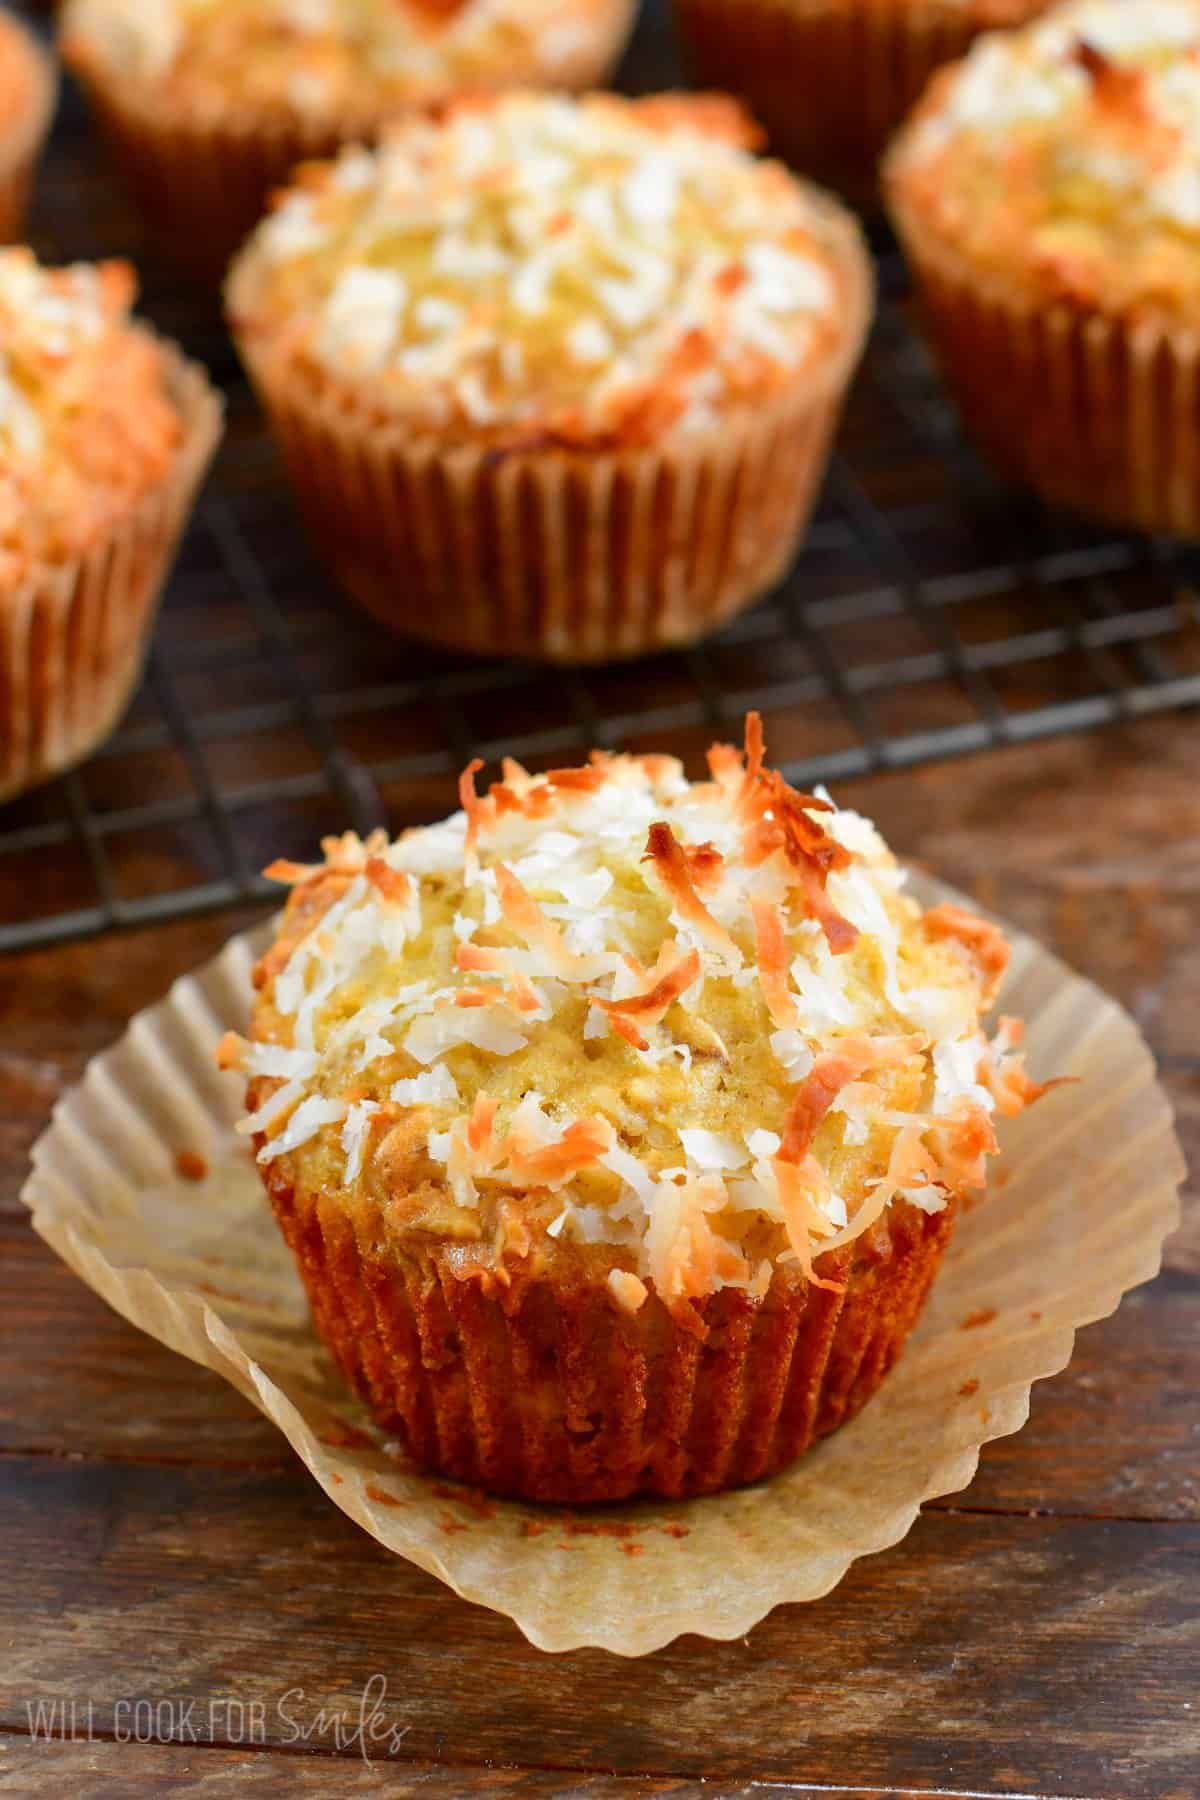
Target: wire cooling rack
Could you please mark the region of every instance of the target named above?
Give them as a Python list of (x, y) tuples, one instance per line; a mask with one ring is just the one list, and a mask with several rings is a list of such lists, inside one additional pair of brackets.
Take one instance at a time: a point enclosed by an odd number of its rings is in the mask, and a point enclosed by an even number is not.
[[(810, 536), (797, 565), (779, 589), (705, 645), (631, 665), (573, 672), (463, 659), (392, 639), (338, 598), (310, 558), (264, 430), (212, 305), (163, 273), (145, 269), (145, 312), (207, 363), (229, 398), (229, 432), (170, 584), (142, 688), (117, 733), (82, 769), (0, 809), (0, 948), (9, 950), (183, 916), (272, 893), (256, 871), (277, 855), (306, 856), (324, 831), (420, 823), (451, 808), (456, 774), (469, 757), (512, 754), (534, 766), (575, 758), (591, 746), (670, 749), (693, 761), (713, 735), (737, 736), (748, 707), (764, 713), (772, 753), (799, 784), (846, 778), (1094, 727), (1200, 701), (1197, 554), (1142, 539), (1094, 533), (1046, 515), (995, 486), (964, 444), (911, 321), (903, 268), (893, 248), (880, 247), (881, 309)], [(78, 101), (67, 93), (43, 179), (33, 233), (37, 249), (52, 258), (136, 252), (136, 229), (96, 157)], [(627, 66), (627, 86), (666, 85), (672, 78), (671, 49), (659, 9), (650, 6)]]

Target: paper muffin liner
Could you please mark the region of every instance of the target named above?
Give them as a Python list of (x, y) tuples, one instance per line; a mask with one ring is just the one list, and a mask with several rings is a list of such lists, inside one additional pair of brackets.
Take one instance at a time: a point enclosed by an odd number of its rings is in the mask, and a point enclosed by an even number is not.
[(0, 244), (16, 243), (23, 238), (25, 217), (40, 154), (51, 123), (57, 96), (57, 78), (54, 65), (32, 34), (7, 12), (0, 16), (0, 55), (22, 55), (28, 66), (29, 91), (18, 118), (4, 120), (0, 130)]
[(741, 95), (765, 127), (775, 153), (865, 207), (878, 202), (878, 163), (889, 138), (913, 106), (936, 69), (962, 55), (979, 32), (997, 24), (1017, 24), (1043, 10), (1049, 0), (985, 0), (976, 5), (935, 0), (673, 0), (690, 62), (700, 79)]
[(951, 1233), (952, 1209), (932, 1217), (899, 1206), (872, 1238), (825, 1259), (822, 1273), (847, 1283), (845, 1292), (813, 1288), (793, 1272), (778, 1272), (761, 1305), (731, 1287), (672, 1314), (654, 1294), (632, 1315), (617, 1309), (602, 1274), (584, 1270), (568, 1250), (548, 1273), (525, 1274), (514, 1264), (502, 1284), (465, 1279), (454, 1246), (413, 1243), (397, 1250), (379, 1202), (360, 1194), (353, 1217), (333, 1199), (295, 1190), (278, 1163), (265, 1169), (273, 1210), (301, 1271), (318, 1333), (348, 1381), (385, 1429), (399, 1431), (415, 1463), (498, 1494), (547, 1502), (592, 1503), (650, 1493), (673, 1499), (708, 1493), (773, 1474), (860, 1410), (893, 1366), (931, 1285)]
[(910, 206), (893, 193), (893, 218), (916, 282), (930, 340), (968, 431), (1004, 478), (1033, 490), (1046, 502), (1119, 527), (1189, 537), (1200, 536), (1200, 332), (1165, 322), (1131, 321), (1066, 301), (1049, 304), (972, 267), (965, 257), (938, 240)]
[[(300, 1280), (249, 1158), (229, 1150), (243, 1082), (215, 1070), (214, 1049), (224, 1030), (247, 1028), (253, 963), (270, 937), (267, 927), (233, 940), (213, 963), (176, 983), (60, 1102), (37, 1148), (24, 1195), (40, 1235), (115, 1309), (169, 1346), (220, 1373), (277, 1424), (330, 1498), (377, 1539), (471, 1599), (508, 1615), (534, 1644), (553, 1651), (593, 1645), (630, 1656), (650, 1652), (687, 1631), (725, 1640), (741, 1636), (777, 1604), (815, 1599), (833, 1588), (856, 1557), (893, 1545), (910, 1529), (923, 1500), (967, 1486), (984, 1442), (1017, 1430), (1027, 1418), (1030, 1384), (1067, 1364), (1076, 1328), (1112, 1313), (1124, 1292), (1158, 1272), (1163, 1240), (1177, 1224), (1183, 1165), (1168, 1104), (1137, 1026), (1121, 1008), (1017, 931), (1002, 1006), (1025, 1016), (1033, 1070), (1078, 1077), (1002, 1130), (1006, 1175), (964, 1216), (922, 1316), (896, 1367), (857, 1417), (773, 1479), (699, 1500), (627, 1504), (585, 1513), (492, 1499), (419, 1473), (350, 1396), (312, 1327)], [(180, 1149), (206, 1156), (211, 1174), (199, 1184), (173, 1174)], [(923, 879), (912, 884), (925, 904), (960, 897)]]
[(185, 434), (165, 479), (144, 495), (76, 560), (38, 565), (0, 598), (0, 802), (83, 760), (114, 727), (139, 678), (158, 600), (196, 493), (221, 434), (222, 403), (201, 368), (164, 343), (165, 377)]
[(811, 514), (846, 390), (869, 323), (873, 277), (856, 233), (847, 222), (842, 241), (848, 299), (840, 349), (760, 409), (746, 408), (714, 428), (627, 450), (496, 449), (486, 443), (443, 446), (382, 415), (369, 393), (298, 365), (250, 332), (239, 333), (239, 350), (273, 428), (314, 546), (336, 582), (378, 620), (400, 633), (465, 651), (581, 664), (645, 654), (702, 637), (762, 594), (789, 567)]
[[(264, 213), (272, 191), (282, 186), (298, 163), (332, 156), (345, 144), (374, 141), (388, 121), (405, 111), (402, 105), (356, 102), (333, 118), (315, 111), (256, 108), (242, 96), (230, 95), (220, 108), (193, 115), (164, 108), (154, 89), (128, 80), (80, 36), (66, 38), (62, 53), (82, 87), (113, 162), (134, 203), (149, 241), (160, 255), (207, 285), (216, 286), (234, 253)], [(554, 86), (580, 91), (602, 83), (620, 54), (631, 23), (633, 0), (607, 0), (607, 18), (560, 69)]]

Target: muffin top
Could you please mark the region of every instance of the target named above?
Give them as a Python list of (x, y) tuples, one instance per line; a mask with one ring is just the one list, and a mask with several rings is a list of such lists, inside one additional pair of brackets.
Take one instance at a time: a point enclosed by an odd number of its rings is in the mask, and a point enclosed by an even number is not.
[(945, 244), (1006, 286), (1040, 299), (1063, 298), (1119, 315), (1156, 314), (1194, 325), (1200, 300), (1200, 3), (1189, 0), (1074, 0), (1023, 31), (983, 38), (961, 63), (939, 75), (889, 157), (889, 185), (904, 224)]
[(747, 148), (754, 130), (734, 102), (703, 96), (566, 98), (521, 94), (453, 104), (439, 122), (406, 121), (375, 154), (358, 149), (306, 170), (236, 263), (228, 294), (234, 326), (251, 353), (283, 353), (368, 391), (371, 404), (423, 428), (510, 443), (641, 443), (672, 429), (699, 430), (800, 380), (832, 377), (861, 336), (866, 291), (854, 228), (840, 211)]
[(64, 27), (71, 59), (98, 56), (128, 79), (151, 86), (162, 101), (195, 113), (217, 113), (238, 106), (315, 115), (364, 115), (392, 103), (427, 100), (460, 88), (526, 81), (571, 84), (579, 78), (595, 79), (597, 58), (615, 50), (629, 15), (629, 0), (71, 0)]
[(711, 779), (690, 785), (673, 758), (594, 755), (588, 766), (531, 776), (513, 762), (482, 797), (468, 768), (459, 814), (396, 840), (329, 839), (321, 866), (276, 865), (267, 873), (294, 886), (278, 935), (258, 969), (252, 1040), (226, 1039), (220, 1060), (250, 1075), (248, 1120), (273, 1179), (354, 1202), (365, 1189), (397, 1233), (427, 1233), (456, 1248), (465, 1271), (515, 1259), (598, 1258), (620, 1303), (639, 1306), (650, 1281), (665, 1300), (683, 1301), (729, 1284), (764, 1293), (778, 1265), (826, 1282), (813, 1260), (882, 1228), (893, 1205), (938, 1212), (966, 1188), (983, 1184), (994, 1110), (1014, 1112), (1037, 1093), (1012, 1051), (1019, 1032), (1010, 1020), (990, 1046), (979, 1025), (1006, 966), (1007, 946), (994, 928), (947, 905), (925, 913), (903, 893), (904, 875), (869, 821), (820, 797), (797, 793), (763, 763), (761, 725), (750, 717), (745, 754), (718, 744), (709, 754)]
[(9, 580), (35, 562), (65, 560), (79, 554), (117, 516), (162, 479), (182, 436), (181, 421), (166, 388), (162, 350), (154, 338), (128, 320), (137, 285), (131, 267), (120, 262), (43, 269), (27, 248), (0, 250), (0, 575)]

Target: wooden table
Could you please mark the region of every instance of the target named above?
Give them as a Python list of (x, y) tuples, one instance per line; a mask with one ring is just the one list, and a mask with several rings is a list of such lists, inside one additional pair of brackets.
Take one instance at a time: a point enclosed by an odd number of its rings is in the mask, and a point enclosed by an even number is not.
[[(5, 1332), (0, 1360), (0, 1643), (0, 1794), (389, 1794), (590, 1797), (827, 1794), (1038, 1795), (1193, 1800), (1200, 1788), (1200, 1221), (1191, 1209), (1158, 1281), (1081, 1337), (1069, 1372), (1035, 1390), (1031, 1422), (1019, 1436), (988, 1446), (971, 1489), (931, 1505), (902, 1546), (859, 1563), (826, 1601), (779, 1609), (745, 1640), (721, 1645), (691, 1637), (636, 1663), (593, 1652), (550, 1658), (530, 1648), (506, 1619), (469, 1605), (373, 1543), (327, 1501), (274, 1430), (222, 1383), (130, 1329), (60, 1265), (33, 1234), (18, 1200), (29, 1148), (56, 1096), (176, 974), (212, 953), (249, 915), (226, 915), (0, 962), (0, 1221)], [(1185, 716), (843, 786), (844, 797), (874, 814), (895, 845), (1035, 933), (1133, 1009), (1160, 1058), (1188, 1150), (1200, 1148), (1200, 720)], [(371, 1677), (397, 1741), (362, 1756), (352, 1730)], [(51, 1743), (30, 1734), (38, 1702), (61, 1702)], [(180, 1742), (121, 1741), (156, 1730)]]

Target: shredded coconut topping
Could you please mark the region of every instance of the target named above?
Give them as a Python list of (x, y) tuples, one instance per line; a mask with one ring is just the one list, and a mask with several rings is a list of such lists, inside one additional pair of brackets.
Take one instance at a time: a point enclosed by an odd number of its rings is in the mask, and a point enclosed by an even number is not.
[(843, 340), (844, 227), (825, 204), (795, 183), (780, 165), (751, 156), (752, 127), (732, 102), (704, 96), (671, 96), (639, 101), (515, 94), (500, 100), (461, 100), (438, 120), (400, 124), (373, 158), (357, 149), (303, 177), (236, 264), (229, 300), (239, 332), (278, 341), (342, 379), (370, 380), (372, 396), (431, 428), (459, 423), (511, 438), (641, 441), (664, 430), (708, 427), (729, 408), (758, 398)]
[(501, 82), (595, 80), (607, 58), (616, 52), (628, 22), (628, 8), (611, 0), (70, 0), (64, 27), (74, 55), (100, 54), (127, 78), (156, 83), (165, 101), (209, 111), (227, 106), (232, 95), (244, 105), (281, 106), (303, 114), (359, 117), (363, 109)]
[(68, 557), (95, 535), (105, 518), (162, 477), (181, 434), (180, 421), (165, 392), (159, 351), (149, 336), (129, 330), (128, 313), (136, 290), (132, 268), (120, 262), (43, 269), (27, 248), (0, 249), (0, 567), (14, 570), (31, 559)]
[(328, 1188), (384, 1180), (398, 1214), (454, 1236), (480, 1240), (500, 1206), (509, 1253), (529, 1254), (529, 1244), (601, 1248), (620, 1265), (609, 1282), (618, 1305), (640, 1306), (650, 1288), (675, 1303), (731, 1283), (761, 1295), (777, 1267), (793, 1263), (815, 1284), (838, 1285), (837, 1253), (871, 1229), (895, 1203), (934, 1213), (984, 1178), (995, 1113), (1012, 1114), (1041, 1093), (1023, 1069), (1014, 1020), (989, 1045), (978, 1022), (1002, 975), (1006, 948), (996, 929), (953, 906), (926, 913), (901, 893), (903, 875), (869, 822), (822, 797), (797, 793), (764, 764), (761, 725), (750, 717), (745, 752), (714, 745), (708, 782), (689, 784), (673, 758), (595, 755), (589, 766), (534, 775), (507, 761), (501, 779), (480, 794), (474, 766), (462, 778), (463, 809), (447, 821), (396, 840), (329, 839), (324, 864), (273, 866), (294, 890), (280, 936), (262, 964), (254, 1043), (226, 1039), (219, 1060), (251, 1075), (253, 1113), (242, 1129), (261, 1135), (260, 1161), (301, 1153), (317, 1157), (310, 1176)]
[(1019, 32), (988, 34), (934, 88), (891, 155), (893, 191), (931, 209), (938, 226), (988, 263), (1024, 266), (1052, 288), (1114, 306), (1148, 304), (1194, 311), (1200, 292), (1200, 4), (1192, 0), (1071, 0)]

